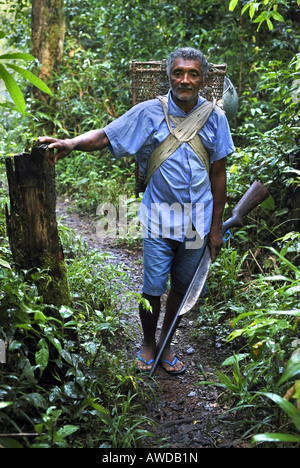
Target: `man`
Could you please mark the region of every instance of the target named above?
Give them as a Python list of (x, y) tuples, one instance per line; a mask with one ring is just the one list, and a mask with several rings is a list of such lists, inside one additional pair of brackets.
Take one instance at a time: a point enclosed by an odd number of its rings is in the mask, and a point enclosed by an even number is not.
[[(208, 242), (213, 262), (222, 246), (221, 226), (226, 194), (226, 182), (225, 159), (234, 149), (227, 120), (221, 108), (215, 107), (200, 131), (196, 134), (209, 158), (209, 168), (207, 173), (205, 165), (189, 141), (184, 142), (165, 160), (161, 164), (151, 177), (142, 201), (139, 216), (144, 229), (143, 244), (144, 279), (142, 296), (150, 302), (151, 312), (141, 304), (139, 310), (144, 336), (143, 346), (138, 355), (136, 365), (142, 372), (150, 372), (157, 351), (163, 343), (175, 315), (201, 258), (206, 242)], [(192, 48), (181, 48), (170, 54), (167, 65), (167, 72), (170, 83), (166, 113), (158, 98), (137, 105), (103, 129), (91, 131), (72, 139), (60, 140), (47, 137), (39, 137), (40, 142), (49, 144), (49, 150), (58, 149), (57, 155), (49, 151), (49, 160), (55, 162), (75, 150), (93, 151), (108, 147), (116, 158), (135, 154), (142, 171), (146, 172), (149, 159), (154, 150), (160, 147), (176, 125), (175, 120), (182, 122), (206, 101), (198, 95), (207, 77), (208, 64), (202, 53)], [(185, 366), (171, 351), (169, 343), (162, 356), (161, 362), (165, 370), (173, 374), (179, 374), (185, 370)], [(155, 337), (160, 310), (160, 300), (167, 287), (167, 280), (170, 273), (171, 285), (167, 300), (165, 315), (158, 344)], [(173, 215), (169, 212), (170, 217), (164, 230), (162, 215), (157, 207), (172, 207)]]

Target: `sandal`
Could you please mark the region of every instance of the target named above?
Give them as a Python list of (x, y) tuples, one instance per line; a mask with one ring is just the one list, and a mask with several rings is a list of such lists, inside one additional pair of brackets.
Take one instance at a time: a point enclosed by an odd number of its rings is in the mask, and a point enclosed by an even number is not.
[[(144, 363), (148, 366), (154, 362), (154, 359), (151, 359), (148, 361), (142, 357), (141, 358), (140, 353), (143, 351), (141, 350), (140, 350), (137, 355), (137, 359)], [(151, 369), (144, 369), (138, 366), (136, 366), (136, 368), (139, 372), (146, 373), (150, 373)]]
[[(172, 375), (177, 375), (185, 372), (186, 369), (184, 365), (183, 366), (180, 370), (176, 371), (177, 370), (171, 371), (166, 370), (164, 366), (163, 367), (166, 372)], [(179, 359), (175, 356), (172, 362), (171, 362), (167, 360), (161, 360), (161, 363), (165, 363), (168, 364), (173, 367), (176, 363), (178, 360)]]

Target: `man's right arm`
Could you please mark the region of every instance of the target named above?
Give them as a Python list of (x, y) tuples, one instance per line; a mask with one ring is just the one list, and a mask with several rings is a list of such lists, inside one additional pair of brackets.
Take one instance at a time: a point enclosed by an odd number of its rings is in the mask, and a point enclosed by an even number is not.
[[(47, 156), (50, 163), (54, 164), (60, 159), (66, 156), (75, 150), (87, 152), (91, 152), (105, 148), (109, 145), (109, 141), (103, 129), (98, 130), (93, 130), (78, 136), (72, 139), (68, 139), (62, 140), (45, 136), (46, 137), (39, 137), (38, 140), (40, 143), (44, 143), (48, 144)], [(54, 149), (58, 152), (54, 155)]]

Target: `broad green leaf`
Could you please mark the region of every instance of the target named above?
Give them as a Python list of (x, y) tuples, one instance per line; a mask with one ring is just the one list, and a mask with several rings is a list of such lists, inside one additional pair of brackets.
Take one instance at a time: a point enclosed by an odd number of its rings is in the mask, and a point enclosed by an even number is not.
[(40, 370), (41, 375), (46, 368), (48, 364), (49, 358), (49, 350), (47, 342), (43, 339), (41, 339), (38, 344), (40, 348), (35, 354), (35, 360), (37, 365), (40, 369)]
[(35, 430), (38, 434), (42, 434), (44, 426), (43, 423), (38, 423), (40, 424), (35, 425)]
[(4, 448), (23, 448), (23, 447), (20, 442), (15, 439), (8, 437), (4, 437), (0, 439), (0, 445)]
[(0, 409), (2, 409), (13, 404), (13, 402), (0, 402)]
[(253, 19), (255, 12), (255, 10), (251, 4), (250, 8), (249, 13), (250, 18)]
[(274, 198), (270, 195), (267, 199), (263, 201), (260, 205), (263, 209), (272, 210), (270, 211), (274, 210), (275, 206)]
[(17, 52), (19, 53), (10, 53), (4, 54), (0, 56), (0, 60), (4, 60), (19, 59), (30, 61), (34, 61), (35, 59), (35, 57), (30, 54), (26, 53), (21, 53)]
[(278, 21), (285, 22), (285, 21), (281, 14), (279, 13), (277, 12), (279, 11), (273, 10), (271, 13), (271, 15), (274, 19)]
[(35, 86), (45, 93), (52, 95), (52, 92), (48, 86), (39, 78), (31, 72), (25, 69), (15, 65), (11, 64), (6, 64), (6, 66), (11, 68), (20, 74), (27, 80), (33, 84)]
[(62, 353), (62, 349), (61, 342), (55, 337), (51, 336), (51, 334), (50, 332), (47, 336), (47, 337), (49, 340), (57, 350), (59, 353), (60, 354)]
[(261, 13), (258, 17), (253, 20), (254, 23), (258, 23), (263, 21), (267, 19), (268, 15), (268, 12), (265, 11)]
[(46, 323), (48, 320), (48, 319), (42, 311), (36, 311), (34, 314), (34, 320), (38, 321), (42, 323)]
[(59, 311), (60, 314), (63, 319), (64, 319), (68, 318), (74, 314), (74, 311), (71, 309), (67, 307), (63, 306), (62, 306)]
[(296, 285), (298, 286), (293, 286), (288, 288), (284, 293), (284, 294), (288, 296), (293, 295), (300, 293), (300, 285)]
[(10, 264), (6, 261), (0, 258), (0, 266), (4, 267), (8, 269), (12, 268), (11, 267)]
[(232, 11), (234, 10), (238, 2), (238, 0), (231, 0), (229, 6), (229, 10)]
[(29, 324), (16, 324), (15, 327), (21, 329), (25, 330), (32, 331), (32, 326)]
[(41, 393), (37, 392), (31, 392), (33, 393), (25, 394), (23, 396), (24, 400), (26, 400), (30, 405), (35, 407), (36, 408), (41, 408), (46, 410), (48, 407), (48, 402), (47, 398), (42, 395)]
[(62, 438), (68, 437), (70, 435), (78, 430), (79, 428), (78, 426), (70, 425), (66, 425), (64, 426), (58, 430), (57, 435)]
[(245, 353), (243, 354), (239, 354), (232, 356), (231, 356), (225, 360), (222, 364), (222, 366), (231, 365), (233, 365), (237, 359), (238, 362), (244, 359), (249, 356), (249, 353)]
[(242, 8), (241, 12), (242, 16), (246, 10), (251, 6), (249, 5), (253, 6), (249, 3), (248, 3)]
[(272, 276), (268, 276), (263, 278), (264, 281), (283, 281), (292, 282), (294, 281), (290, 278), (282, 275), (274, 275)]
[(272, 400), (277, 404), (279, 405), (282, 410), (286, 412), (291, 419), (294, 424), (299, 432), (300, 432), (300, 411), (291, 403), (280, 396), (272, 393), (267, 392), (262, 394), (266, 396)]
[(300, 353), (295, 353), (289, 360), (287, 364), (286, 368), (281, 377), (277, 385), (278, 386), (280, 385), (291, 378), (295, 377), (295, 376), (300, 374)]
[(24, 115), (25, 113), (25, 101), (22, 93), (20, 88), (14, 78), (10, 75), (2, 64), (0, 64), (0, 79), (4, 79), (3, 80), (8, 91), (17, 109)]
[(275, 433), (267, 433), (263, 434), (259, 434), (252, 437), (252, 443), (256, 442), (260, 443), (267, 442), (300, 442), (300, 436), (291, 434)]
[(72, 366), (74, 365), (73, 357), (72, 354), (64, 349), (61, 350), (61, 355), (64, 360)]

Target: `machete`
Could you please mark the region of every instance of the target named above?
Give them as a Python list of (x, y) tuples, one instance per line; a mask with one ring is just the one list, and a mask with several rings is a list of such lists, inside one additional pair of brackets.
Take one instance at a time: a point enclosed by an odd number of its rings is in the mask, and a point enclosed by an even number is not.
[[(155, 370), (166, 347), (176, 329), (180, 317), (188, 312), (196, 303), (205, 283), (211, 264), (211, 257), (209, 247), (206, 245), (203, 255), (185, 295), (171, 325), (163, 344), (158, 353), (155, 359), (149, 375), (150, 377), (154, 375)], [(223, 236), (233, 227), (243, 227), (243, 217), (249, 213), (269, 196), (268, 190), (259, 182), (255, 181), (249, 188), (232, 211), (231, 217), (222, 224), (222, 232)]]

